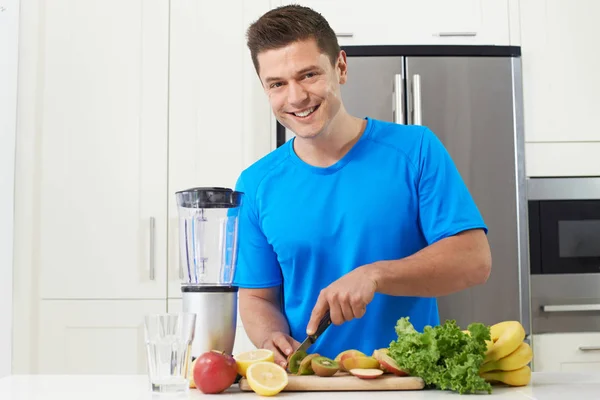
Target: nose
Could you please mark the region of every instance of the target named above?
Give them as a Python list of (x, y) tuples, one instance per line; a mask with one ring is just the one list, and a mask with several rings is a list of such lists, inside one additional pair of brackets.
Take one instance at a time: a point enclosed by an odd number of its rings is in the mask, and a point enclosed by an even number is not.
[(294, 81), (293, 81), (288, 84), (288, 104), (295, 106), (301, 106), (308, 98), (308, 94), (302, 85)]

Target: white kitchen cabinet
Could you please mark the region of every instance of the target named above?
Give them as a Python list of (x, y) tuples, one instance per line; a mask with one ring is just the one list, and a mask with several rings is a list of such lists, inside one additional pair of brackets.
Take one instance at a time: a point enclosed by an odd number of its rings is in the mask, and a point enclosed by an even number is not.
[[(600, 53), (593, 50), (597, 48), (600, 29), (597, 22), (600, 17), (600, 3), (596, 0), (520, 0), (525, 132), (527, 142), (587, 142), (600, 141), (600, 113), (600, 99), (597, 95), (600, 91)], [(569, 168), (565, 162), (559, 161), (565, 169)]]
[[(175, 192), (197, 186), (208, 187), (213, 186), (234, 188), (238, 177), (244, 168), (270, 151), (271, 114), (267, 98), (256, 75), (245, 40), (245, 32), (249, 24), (270, 8), (270, 0), (238, 0), (234, 2), (200, 2), (196, 0), (171, 0), (169, 123), (169, 175), (168, 192), (169, 214), (169, 275), (168, 298), (181, 298), (180, 286), (184, 273), (179, 264), (178, 245), (179, 241), (178, 218)], [(227, 19), (214, 17), (227, 15)]]
[(164, 298), (166, 294), (167, 151), (168, 59), (168, 2), (161, 0), (128, 1), (56, 0), (51, 3), (40, 2), (40, 35), (38, 74), (44, 78), (39, 81), (35, 101), (37, 108), (37, 127), (34, 147), (36, 168), (31, 215), (34, 235), (29, 243), (40, 269), (40, 297), (47, 299), (110, 298)]
[(534, 358), (533, 363), (533, 368), (534, 372), (600, 372), (600, 332), (589, 332), (587, 333), (554, 333), (533, 335), (532, 341)]
[[(81, 359), (88, 363), (77, 371), (146, 372), (140, 366), (133, 331), (137, 320), (148, 310), (166, 310), (169, 296), (180, 297), (177, 251), (178, 239), (175, 190), (196, 186), (233, 186), (241, 170), (269, 152), (273, 146), (271, 112), (245, 44), (245, 30), (249, 24), (270, 8), (270, 0), (238, 0), (234, 3), (186, 1), (133, 0), (57, 0), (53, 2), (23, 1), (20, 54), (15, 209), (14, 315), (19, 315), (13, 330), (14, 373), (69, 372), (75, 368), (76, 347), (85, 342), (91, 347), (82, 352)], [(123, 342), (124, 358), (109, 359), (114, 341)], [(246, 346), (240, 328), (235, 349)], [(64, 342), (67, 331), (74, 344)], [(66, 354), (67, 359), (52, 362)]]
[(458, 44), (473, 45), (511, 45), (509, 13), (509, 0), (373, 0), (366, 2), (359, 0), (302, 0), (298, 1), (288, 0), (273, 1), (282, 4), (296, 3), (310, 7), (319, 12), (325, 17), (336, 34), (341, 45), (454, 45)]
[(541, 142), (529, 142), (525, 143), (526, 174), (528, 177), (589, 176), (600, 176), (600, 163), (597, 158), (600, 153), (600, 141), (596, 142), (553, 142), (549, 143)]
[(147, 374), (147, 362), (144, 335), (144, 315), (166, 312), (166, 300), (43, 300), (40, 306), (39, 320), (34, 328), (39, 332), (37, 342), (37, 373), (45, 374)]

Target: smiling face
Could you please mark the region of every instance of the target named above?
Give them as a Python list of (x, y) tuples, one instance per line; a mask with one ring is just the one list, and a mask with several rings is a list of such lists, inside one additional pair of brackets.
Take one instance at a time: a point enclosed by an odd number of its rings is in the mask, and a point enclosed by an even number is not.
[(259, 76), (273, 111), (280, 123), (295, 133), (298, 137), (306, 139), (315, 138), (327, 134), (331, 125), (344, 110), (340, 93), (340, 85), (346, 83), (346, 55), (341, 51), (334, 67), (328, 57), (320, 51), (314, 39), (293, 42), (285, 47), (264, 51), (258, 54)]

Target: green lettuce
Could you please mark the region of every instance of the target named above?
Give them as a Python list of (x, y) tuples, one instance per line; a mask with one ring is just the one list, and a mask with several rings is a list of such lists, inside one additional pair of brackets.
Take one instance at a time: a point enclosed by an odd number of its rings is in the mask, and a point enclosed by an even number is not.
[(400, 368), (406, 371), (411, 375), (421, 377), (428, 387), (433, 387), (443, 390), (452, 390), (461, 394), (483, 392), (492, 393), (492, 386), (479, 375), (479, 370), (484, 358), (487, 347), (486, 340), (490, 340), (490, 327), (480, 323), (472, 323), (467, 328), (470, 334), (463, 333), (454, 320), (447, 320), (444, 324), (433, 327), (427, 325), (421, 333), (415, 330), (408, 317), (403, 317), (397, 321), (395, 329), (398, 336), (397, 340), (390, 343), (389, 354), (396, 362)]

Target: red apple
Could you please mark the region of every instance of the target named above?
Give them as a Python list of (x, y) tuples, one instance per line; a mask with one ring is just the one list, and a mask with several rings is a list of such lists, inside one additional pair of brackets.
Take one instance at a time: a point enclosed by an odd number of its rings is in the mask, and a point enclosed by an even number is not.
[(235, 359), (231, 356), (218, 351), (209, 351), (199, 356), (195, 362), (193, 372), (194, 382), (197, 388), (206, 394), (214, 394), (223, 392), (233, 384), (237, 376), (237, 368)]
[(394, 374), (398, 376), (407, 376), (408, 373), (400, 369), (397, 363), (391, 357), (386, 354), (381, 353), (377, 355), (378, 360), (381, 365), (385, 370)]

